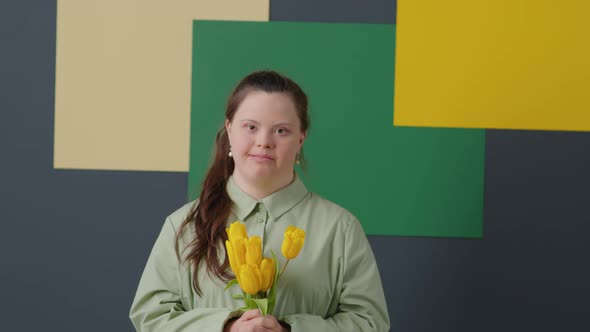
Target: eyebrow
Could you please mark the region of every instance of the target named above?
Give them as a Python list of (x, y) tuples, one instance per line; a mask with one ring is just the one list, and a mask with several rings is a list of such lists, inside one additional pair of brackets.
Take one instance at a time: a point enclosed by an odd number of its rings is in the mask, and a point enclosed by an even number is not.
[[(282, 122), (280, 123), (274, 124), (273, 127), (280, 126), (286, 126), (293, 127), (294, 125), (290, 123), (286, 122)], [(254, 120), (250, 119), (243, 119), (239, 121), (242, 122), (250, 122), (254, 123), (258, 125), (260, 125), (260, 123)]]

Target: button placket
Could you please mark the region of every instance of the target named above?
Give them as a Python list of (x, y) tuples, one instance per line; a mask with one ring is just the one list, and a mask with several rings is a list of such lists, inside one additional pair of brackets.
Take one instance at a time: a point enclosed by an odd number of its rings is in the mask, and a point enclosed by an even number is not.
[(260, 221), (259, 223), (262, 208), (261, 203), (257, 203), (253, 211), (253, 212), (248, 219), (250, 224), (251, 231), (249, 234), (251, 237), (252, 235), (259, 236), (262, 240), (263, 238), (264, 232), (264, 228), (262, 227)]
[(265, 228), (267, 219), (268, 213), (262, 204), (260, 204), (260, 208), (257, 213), (256, 218), (256, 220), (257, 228), (261, 229), (259, 233), (263, 243), (264, 243)]

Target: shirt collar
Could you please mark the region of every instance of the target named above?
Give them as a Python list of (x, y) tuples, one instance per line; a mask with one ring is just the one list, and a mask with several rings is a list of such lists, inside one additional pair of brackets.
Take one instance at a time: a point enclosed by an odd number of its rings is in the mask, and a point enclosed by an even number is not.
[(234, 203), (234, 213), (239, 220), (244, 221), (252, 212), (258, 203), (261, 203), (268, 212), (271, 218), (276, 221), (284, 214), (290, 210), (305, 198), (308, 192), (305, 186), (296, 173), (292, 183), (264, 198), (260, 202), (246, 194), (235, 182), (231, 175), (226, 186), (228, 194)]

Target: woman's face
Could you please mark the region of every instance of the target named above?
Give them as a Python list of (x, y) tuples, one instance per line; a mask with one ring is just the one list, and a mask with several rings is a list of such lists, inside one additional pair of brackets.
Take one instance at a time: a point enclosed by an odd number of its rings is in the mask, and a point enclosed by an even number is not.
[(253, 182), (260, 181), (286, 180), (292, 177), (296, 155), (300, 150), (305, 139), (306, 133), (302, 132), (294, 103), (289, 95), (284, 93), (269, 93), (262, 91), (252, 91), (247, 95), (238, 108), (231, 122), (226, 119), (226, 125), (235, 164), (235, 171), (243, 178)]

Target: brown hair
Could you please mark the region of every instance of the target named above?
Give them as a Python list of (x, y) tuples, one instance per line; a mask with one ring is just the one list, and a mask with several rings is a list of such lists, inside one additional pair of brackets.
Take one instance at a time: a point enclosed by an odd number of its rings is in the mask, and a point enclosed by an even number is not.
[[(186, 257), (193, 267), (193, 286), (198, 295), (202, 296), (197, 275), (198, 267), (204, 261), (207, 273), (225, 281), (232, 277), (228, 271), (229, 263), (226, 251), (223, 261), (219, 261), (218, 255), (219, 245), (223, 245), (227, 239), (225, 228), (233, 204), (226, 190), (226, 184), (234, 169), (234, 161), (228, 155), (230, 149), (228, 136), (224, 124), (216, 135), (214, 158), (203, 182), (198, 202), (193, 205), (191, 211), (182, 224), (176, 236), (176, 251), (178, 256), (178, 245), (181, 234), (187, 225), (193, 223), (195, 227), (194, 239), (184, 248), (190, 251)], [(309, 129), (308, 103), (307, 96), (299, 86), (292, 80), (274, 71), (265, 70), (251, 73), (242, 79), (237, 85), (229, 97), (226, 108), (225, 118), (231, 122), (239, 106), (251, 91), (262, 91), (270, 93), (285, 93), (289, 95), (294, 103), (303, 133)], [(300, 157), (302, 168), (304, 165), (303, 152), (301, 149)]]

